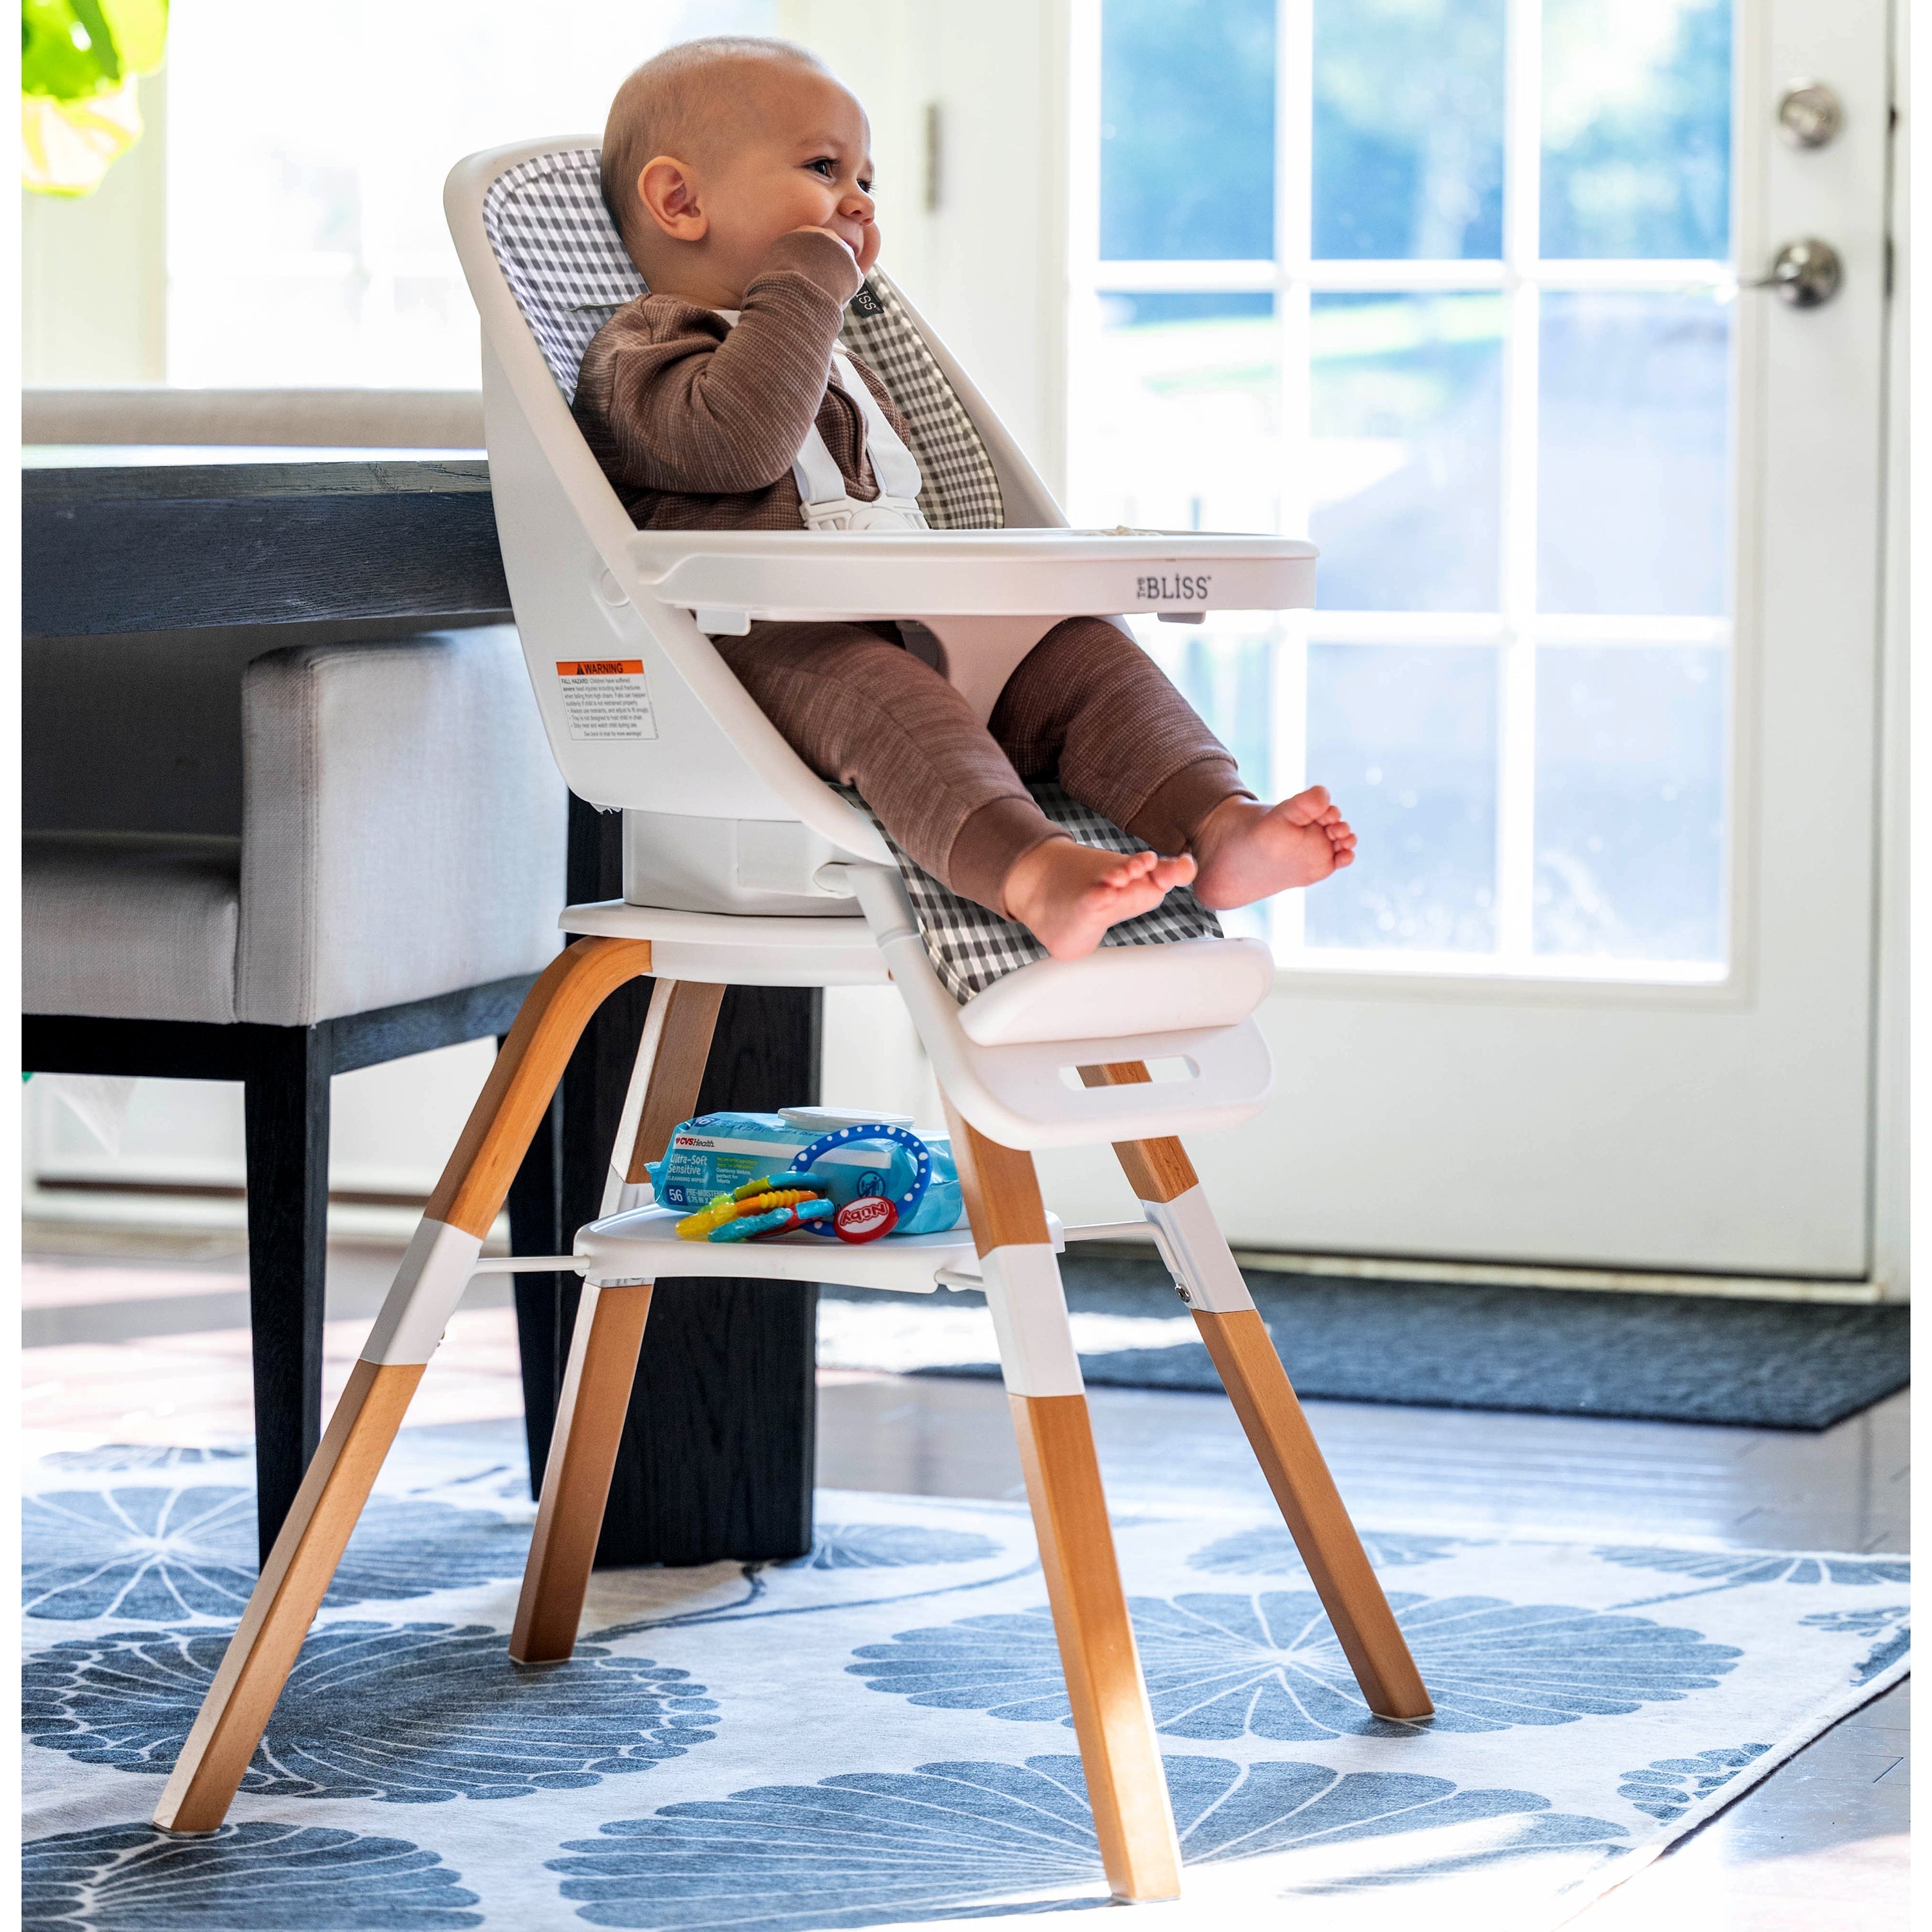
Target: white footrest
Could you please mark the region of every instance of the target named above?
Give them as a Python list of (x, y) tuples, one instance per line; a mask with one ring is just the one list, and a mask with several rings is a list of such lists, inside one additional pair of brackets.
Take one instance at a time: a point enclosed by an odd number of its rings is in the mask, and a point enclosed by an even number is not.
[[(801, 1233), (736, 1244), (680, 1240), (674, 1230), (685, 1212), (653, 1206), (616, 1214), (586, 1226), (578, 1235), (573, 1251), (587, 1262), (586, 1279), (594, 1282), (706, 1276), (812, 1282), (918, 1293), (965, 1283), (939, 1280), (940, 1272), (977, 1279), (981, 1270), (969, 1229), (888, 1238), (860, 1246)], [(1064, 1232), (1058, 1217), (1049, 1214), (1047, 1222), (1056, 1252), (1064, 1247)]]

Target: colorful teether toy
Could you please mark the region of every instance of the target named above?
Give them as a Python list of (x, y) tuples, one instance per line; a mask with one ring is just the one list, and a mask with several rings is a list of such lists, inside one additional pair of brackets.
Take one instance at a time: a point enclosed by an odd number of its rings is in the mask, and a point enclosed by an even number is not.
[[(776, 1188), (769, 1177), (745, 1184), (730, 1195), (719, 1195), (705, 1208), (678, 1222), (676, 1232), (680, 1238), (695, 1240), (720, 1238), (719, 1231), (747, 1217), (756, 1217), (820, 1198), (822, 1190), (813, 1186)], [(728, 1238), (742, 1240), (742, 1234)]]
[(832, 1203), (821, 1196), (797, 1198), (796, 1203), (775, 1208), (771, 1211), (745, 1216), (716, 1228), (706, 1238), (711, 1241), (722, 1243), (746, 1241), (786, 1233), (812, 1226), (817, 1221), (832, 1214)]

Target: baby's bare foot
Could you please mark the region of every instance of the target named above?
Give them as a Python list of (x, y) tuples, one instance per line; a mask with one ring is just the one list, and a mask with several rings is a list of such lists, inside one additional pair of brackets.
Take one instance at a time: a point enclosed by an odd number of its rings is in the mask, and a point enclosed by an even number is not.
[(1200, 872), (1194, 890), (1202, 904), (1216, 910), (1244, 906), (1286, 890), (1314, 884), (1353, 862), (1357, 837), (1323, 787), (1316, 786), (1270, 808), (1248, 799), (1230, 798), (1216, 808), (1199, 829), (1192, 843)]
[(1027, 927), (1055, 958), (1078, 958), (1094, 952), (1111, 926), (1152, 910), (1172, 888), (1187, 883), (1195, 875), (1195, 862), (1190, 857), (1165, 858), (1150, 851), (1124, 854), (1088, 847), (1059, 836), (1032, 849), (1016, 864), (1004, 884), (1006, 915)]

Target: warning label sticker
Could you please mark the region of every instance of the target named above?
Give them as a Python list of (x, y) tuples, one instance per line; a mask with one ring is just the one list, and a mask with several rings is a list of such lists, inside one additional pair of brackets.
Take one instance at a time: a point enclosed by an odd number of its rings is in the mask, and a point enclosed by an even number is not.
[(556, 666), (565, 711), (573, 740), (655, 739), (658, 736), (641, 660), (560, 661)]

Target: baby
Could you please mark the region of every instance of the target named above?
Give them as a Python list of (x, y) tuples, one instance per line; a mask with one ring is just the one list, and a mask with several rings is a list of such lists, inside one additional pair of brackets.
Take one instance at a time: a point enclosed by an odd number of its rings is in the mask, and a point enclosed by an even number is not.
[[(882, 384), (854, 358), (848, 366), (869, 394), (857, 397), (834, 376), (832, 360), (845, 307), (879, 256), (867, 119), (857, 100), (807, 52), (780, 41), (723, 37), (674, 46), (632, 73), (613, 101), (601, 157), (604, 200), (650, 292), (616, 313), (585, 353), (573, 410), (592, 450), (640, 527), (800, 529), (801, 494), (794, 474), (814, 427), (850, 499), (874, 502), (904, 466), (893, 444), (905, 429)], [(748, 635), (714, 640), (736, 676), (800, 756), (824, 778), (856, 788), (903, 850), (956, 891), (1026, 926), (1056, 958), (1086, 956), (1112, 925), (1151, 910), (1171, 889), (1190, 882), (1204, 905), (1228, 909), (1322, 879), (1352, 861), (1356, 837), (1321, 786), (1268, 808), (1244, 784), (1234, 760), (1133, 639), (1102, 617), (1076, 617), (1054, 626), (1013, 672), (986, 726), (945, 678), (904, 646), (896, 624), (754, 623)], [(1127, 856), (1078, 843), (1046, 818), (1027, 789), (1026, 779), (1049, 779), (1154, 849)]]

